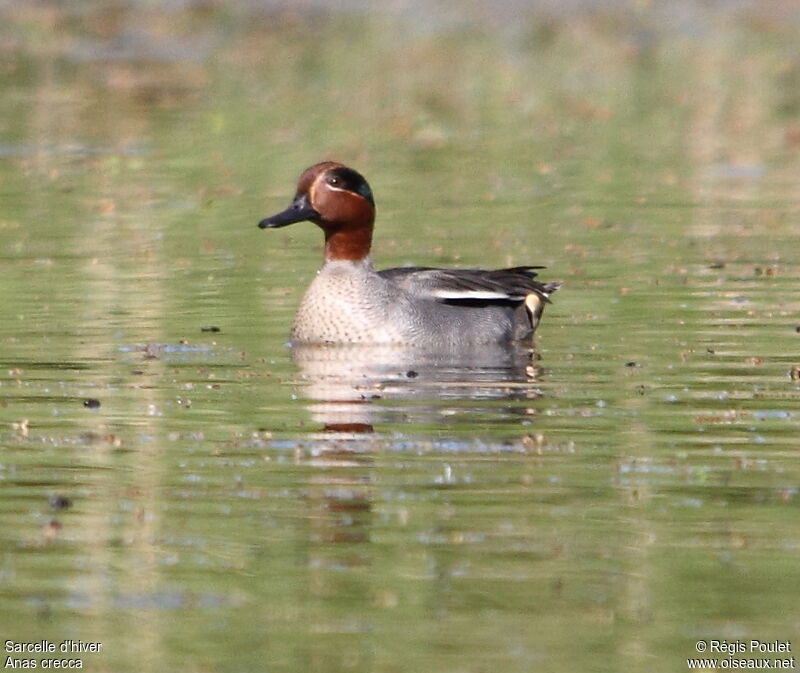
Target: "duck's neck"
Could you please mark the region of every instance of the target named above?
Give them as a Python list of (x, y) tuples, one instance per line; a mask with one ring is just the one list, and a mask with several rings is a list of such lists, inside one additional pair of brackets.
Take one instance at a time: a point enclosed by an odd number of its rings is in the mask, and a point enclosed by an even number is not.
[(360, 261), (368, 257), (370, 253), (373, 229), (372, 225), (362, 226), (355, 227), (345, 227), (334, 229), (325, 229), (325, 261)]

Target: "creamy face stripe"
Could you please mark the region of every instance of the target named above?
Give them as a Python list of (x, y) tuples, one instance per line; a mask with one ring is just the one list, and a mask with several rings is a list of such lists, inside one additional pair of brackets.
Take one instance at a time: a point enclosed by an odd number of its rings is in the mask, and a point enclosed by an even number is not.
[(374, 207), (374, 198), (371, 189), (365, 179), (357, 172), (344, 166), (339, 165), (329, 169), (316, 178), (318, 179), (323, 178), (325, 188), (334, 191), (342, 193), (348, 193), (362, 198), (369, 202), (370, 205)]
[(308, 192), (308, 202), (313, 206), (314, 203), (316, 203), (315, 196), (317, 183), (323, 178), (325, 173), (323, 172), (318, 175), (313, 181), (310, 186)]

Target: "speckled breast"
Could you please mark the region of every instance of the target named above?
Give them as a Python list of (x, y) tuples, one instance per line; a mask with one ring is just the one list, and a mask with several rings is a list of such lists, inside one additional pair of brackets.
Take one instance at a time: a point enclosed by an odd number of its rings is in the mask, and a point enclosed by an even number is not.
[(328, 262), (320, 269), (305, 295), (295, 317), (291, 336), (293, 341), (308, 343), (407, 343), (411, 329), (397, 305), (397, 296), (388, 283), (374, 272), (368, 262)]

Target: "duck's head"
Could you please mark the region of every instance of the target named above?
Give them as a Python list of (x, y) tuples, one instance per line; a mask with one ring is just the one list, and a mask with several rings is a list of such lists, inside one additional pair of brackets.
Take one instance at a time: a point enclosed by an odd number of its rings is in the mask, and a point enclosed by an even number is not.
[(356, 171), (336, 162), (327, 161), (310, 166), (300, 176), (294, 198), (287, 209), (263, 220), (257, 225), (261, 228), (277, 228), (303, 221), (311, 221), (323, 229), (326, 241), (325, 252), (326, 260), (361, 260), (369, 254), (375, 214), (375, 205), (371, 190), (363, 176)]

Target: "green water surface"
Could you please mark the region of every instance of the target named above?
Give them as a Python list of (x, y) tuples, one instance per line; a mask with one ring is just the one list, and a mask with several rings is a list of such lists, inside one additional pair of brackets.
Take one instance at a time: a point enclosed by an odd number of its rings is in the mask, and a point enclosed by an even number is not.
[[(608, 3), (590, 8), (442, 1), (427, 3), (5, 3), (0, 15), (0, 640), (100, 643), (99, 651), (72, 655), (87, 671), (463, 673), (553, 671), (683, 671), (699, 640), (800, 642), (800, 469), (798, 465), (800, 332), (800, 22), (791, 3)], [(544, 264), (543, 279), (564, 281), (537, 334), (535, 354), (510, 367), (383, 361), (309, 368), (285, 346), (294, 310), (320, 261), (321, 233), (311, 224), (260, 232), (255, 223), (287, 205), (303, 167), (332, 157), (365, 173), (378, 201), (375, 265), (490, 266)]]

